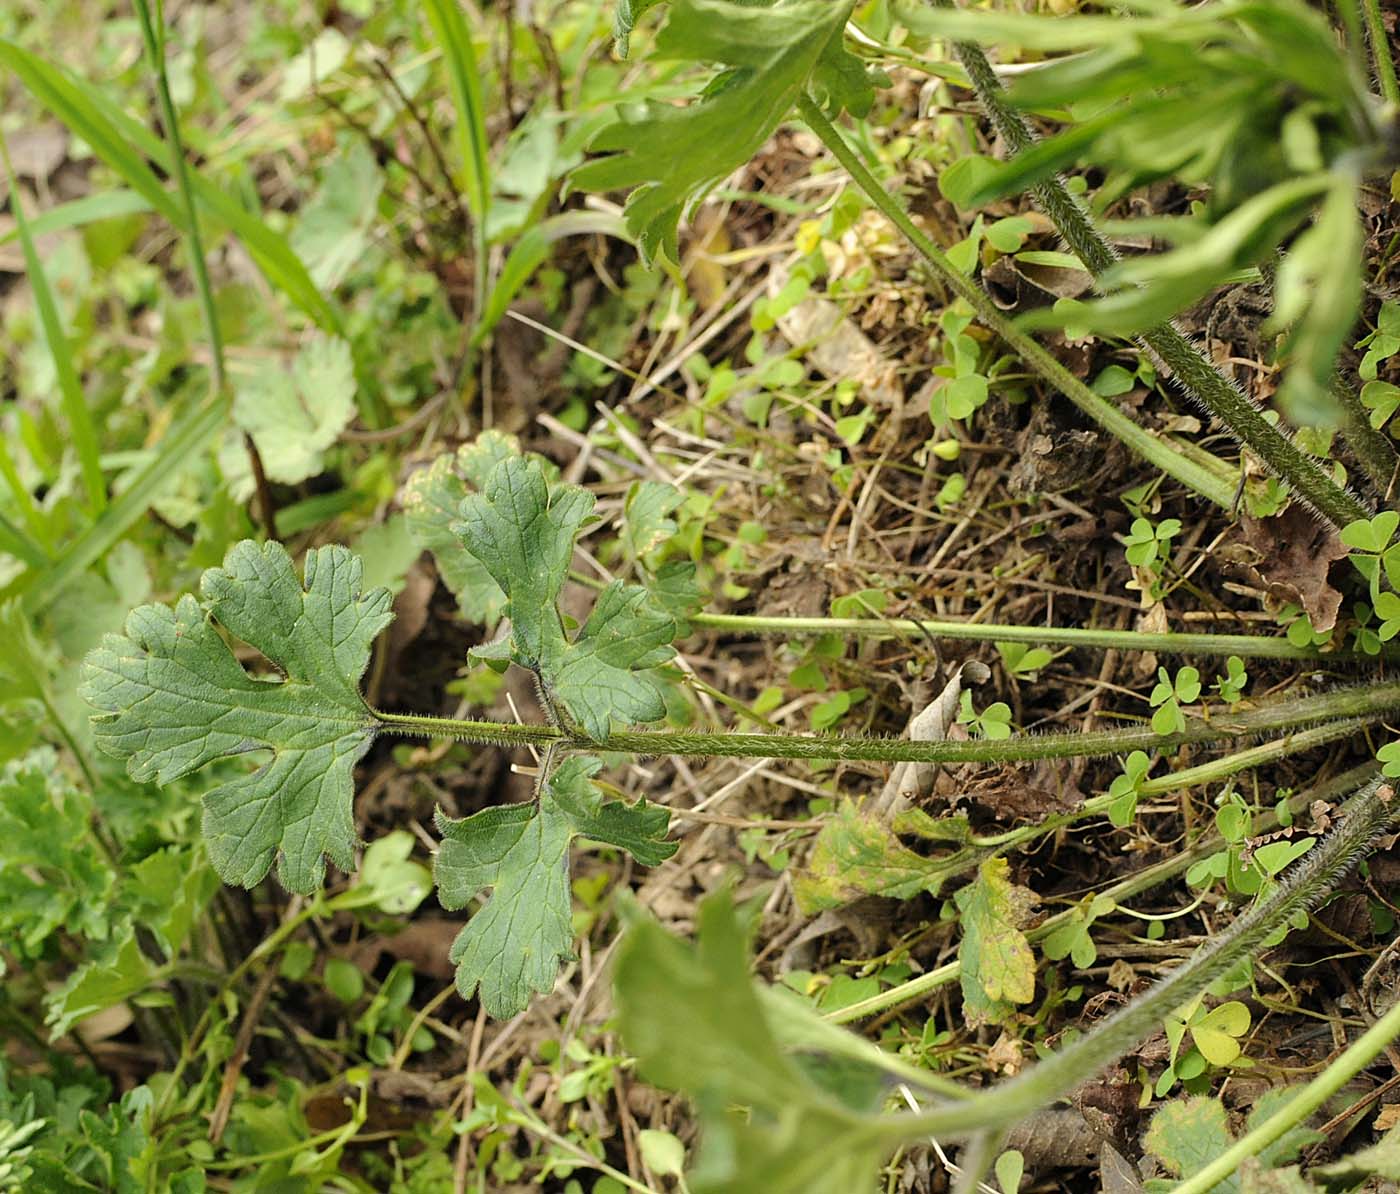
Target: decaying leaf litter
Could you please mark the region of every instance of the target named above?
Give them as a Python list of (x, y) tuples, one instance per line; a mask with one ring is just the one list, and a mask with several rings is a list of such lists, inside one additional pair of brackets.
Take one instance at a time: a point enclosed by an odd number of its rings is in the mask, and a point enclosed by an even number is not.
[[(1289, 554), (1314, 524), (1211, 515), (1138, 465), (1112, 440), (1028, 382), (1020, 403), (993, 397), (949, 459), (927, 450), (929, 403), (955, 401), (929, 377), (943, 350), (929, 333), (948, 301), (877, 215), (863, 210), (822, 247), (831, 280), (852, 280), (842, 306), (764, 311), (790, 297), (795, 246), (841, 201), (843, 180), (808, 133), (783, 130), (700, 211), (679, 247), (689, 295), (709, 298), (687, 310), (667, 285), (637, 295), (622, 337), (586, 309), (561, 321), (582, 344), (604, 343), (616, 379), (579, 426), (560, 421), (565, 384), (557, 374), (520, 384), (520, 361), (570, 367), (533, 323), (503, 322), (478, 411), (443, 402), (421, 426), (401, 473), (476, 441), (482, 412), (595, 492), (605, 520), (618, 516), (647, 482), (681, 485), (688, 503), (657, 514), (645, 539), (602, 554), (606, 530), (572, 558), (580, 576), (606, 582), (659, 535), (691, 534), (724, 545), (712, 609), (766, 616), (849, 614), (1067, 626), (1271, 631), (1291, 601), (1322, 631), (1342, 600), (1329, 575), (1333, 544)], [(670, 930), (692, 933), (699, 896), (725, 888), (750, 912), (759, 974), (796, 990), (832, 1015), (952, 961), (975, 928), (978, 964), (906, 1009), (886, 1008), (865, 1023), (869, 1036), (969, 1081), (1016, 1074), (1053, 1041), (1171, 966), (1234, 914), (1232, 902), (1211, 891), (1180, 919), (1134, 923), (1094, 905), (1096, 889), (1179, 854), (1212, 824), (1211, 790), (1159, 791), (1140, 799), (1131, 829), (1095, 820), (1027, 839), (1027, 849), (930, 877), (927, 860), (1071, 811), (1118, 779), (1115, 762), (1078, 761), (1020, 766), (950, 765), (909, 778), (876, 765), (655, 758), (619, 766), (606, 777), (624, 795), (668, 804), (679, 849), (648, 872), (589, 849), (574, 862), (578, 959), (520, 1017), (496, 1024), (426, 985), (447, 982), (442, 946), (458, 929), (429, 903), (401, 934), (364, 933), (344, 915), (324, 930), (333, 957), (412, 960), (439, 1050), (375, 1073), (376, 1115), (394, 1132), (398, 1115), (491, 1101), (463, 1072), (487, 1074), (537, 1118), (507, 1135), (587, 1130), (615, 1166), (660, 1190), (666, 1182), (646, 1167), (641, 1133), (662, 1128), (693, 1144), (690, 1109), (618, 1071), (604, 1094), (570, 1088), (546, 1062), (562, 1041), (618, 1057), (606, 971), (617, 942), (609, 892), (626, 888)], [(775, 642), (695, 629), (678, 656), (703, 720), (897, 734), (949, 701), (973, 717), (939, 716), (932, 737), (993, 733), (992, 725), (1085, 730), (1144, 716), (1161, 667), (1185, 706), (1179, 659), (1070, 648), (1028, 662), (1011, 651), (921, 639)], [(1372, 951), (1369, 896), (1385, 903), (1385, 855), (1304, 934), (1293, 934), (1258, 980), (1244, 1028), (1235, 1013), (1182, 1029), (1247, 1038), (1255, 1068), (1230, 1074), (1225, 1101), (1246, 1108), (1277, 1075), (1315, 1067), (1335, 1045), (1298, 1008), (1355, 1014), (1358, 974), (1342, 954)], [(430, 744), (411, 748), (402, 773), (381, 741), (364, 758), (354, 815), (361, 839), (413, 822), (428, 833), (434, 803), (461, 819), (529, 791), (530, 758)], [(402, 634), (369, 668), (375, 704), (451, 715), (462, 707), (449, 666), (485, 639), (459, 623), (425, 556), (395, 600)], [(1074, 1099), (1092, 1140), (1048, 1157), (1017, 1143), (1047, 1183), (1068, 1163), (1110, 1173), (1142, 1151), (1135, 1065), (1156, 1073), (1173, 1046), (1170, 1028)], [(1200, 416), (1144, 380), (1138, 356), (1091, 340), (1050, 337), (1058, 356), (1162, 432), (1198, 433)], [(1237, 781), (1250, 802), (1269, 809), (1288, 790), (1298, 795), (1300, 835), (1332, 816), (1328, 783), (1370, 754), (1332, 742)], [(972, 246), (990, 268), (1005, 261), (1007, 309), (1038, 302), (1046, 279), (1005, 250), (1053, 252), (1057, 240), (1042, 217), (1006, 203), (1000, 236)], [(1216, 313), (1226, 294), (1198, 316), (1212, 352), (1260, 397), (1277, 383), (1270, 365)], [(913, 161), (904, 176), (919, 222), (940, 245), (965, 244), (971, 222), (938, 196), (927, 162)], [(569, 289), (617, 292), (631, 257), (603, 240), (558, 256)], [(886, 137), (946, 137), (967, 96), (955, 89), (925, 118), (919, 77), (894, 75), (905, 118)], [(742, 382), (697, 420), (707, 370), (743, 356), (755, 331), (777, 386)], [(1346, 677), (1248, 660), (1250, 697), (1305, 694)], [(889, 1171), (892, 1189), (944, 1189), (948, 1164), (933, 1146), (900, 1153)], [(1177, 533), (1149, 544), (1166, 569), (1128, 562), (1115, 536), (1133, 537), (1135, 517), (1120, 498), (1146, 484), (1133, 502)], [(1192, 904), (1198, 892), (1177, 881), (1139, 896), (1134, 910), (1160, 916)], [(536, 720), (534, 691), (508, 677), (491, 711), (502, 719)], [(834, 417), (817, 401), (832, 388), (847, 394), (854, 422)], [(1049, 912), (1081, 911), (1043, 944), (1034, 933)], [(806, 213), (786, 218), (743, 194), (799, 202)], [(241, 1072), (255, 1080), (273, 1055), (255, 1042)], [(562, 598), (583, 620), (593, 593), (573, 583)], [(773, 388), (810, 382), (805, 401), (773, 400)], [(963, 120), (956, 133), (990, 149), (986, 128)], [(317, 465), (297, 460), (274, 482), (303, 481)], [(1185, 747), (1176, 765), (1205, 761), (1210, 749)], [(306, 1031), (325, 1031), (325, 1008), (309, 1010)], [(948, 332), (984, 346), (976, 325)], [(865, 872), (839, 851), (865, 851)], [(1158, 1147), (1168, 1173), (1180, 1153)], [(464, 1133), (461, 1157), (482, 1145)], [(1290, 962), (1306, 977), (1278, 979)]]

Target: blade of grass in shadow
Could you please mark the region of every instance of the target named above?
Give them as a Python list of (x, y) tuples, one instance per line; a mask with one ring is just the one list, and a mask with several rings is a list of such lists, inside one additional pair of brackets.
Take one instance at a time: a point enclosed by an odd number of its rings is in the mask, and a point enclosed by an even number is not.
[(99, 442), (82, 383), (73, 364), (71, 347), (63, 327), (57, 304), (29, 227), (4, 136), (0, 132), (0, 155), (10, 186), (10, 204), (15, 220), (35, 305), (54, 367), (63, 411), (78, 459), (89, 511), (94, 516), (100, 514), (106, 504), (106, 491), (101, 468)]
[(33, 615), (47, 607), (74, 579), (105, 554), (148, 509), (153, 499), (176, 483), (207, 444), (223, 426), (229, 415), (228, 404), (220, 395), (212, 395), (176, 422), (162, 439), (152, 459), (110, 503), (98, 520), (74, 541), (43, 571), (26, 573), (1, 592), (0, 596), (22, 594), (25, 608)]
[(463, 185), (467, 206), (473, 220), (476, 289), (473, 305), (479, 319), (487, 304), (485, 220), (490, 198), (490, 169), (484, 107), (476, 58), (469, 29), (456, 0), (426, 0), (425, 9), (437, 39), (442, 47), (457, 115), (455, 135), (462, 161)]
[(612, 213), (583, 210), (565, 212), (545, 219), (527, 229), (517, 240), (506, 259), (487, 301), (480, 309), (477, 325), (473, 331), (470, 345), (479, 348), (504, 316), (511, 301), (546, 258), (552, 243), (569, 236), (594, 233), (611, 236), (632, 243), (623, 218)]
[[(211, 355), (211, 385), (216, 396), (228, 393), (223, 338), (206, 261), (197, 207), (192, 188), (192, 174), (186, 156), (177, 112), (170, 93), (165, 62), (165, 33), (162, 8), (153, 14), (148, 0), (134, 0), (147, 57), (153, 73), (157, 97), (186, 223), (187, 248)], [(269, 538), (277, 539), (275, 510), (261, 456), (250, 434), (244, 431), (243, 439), (255, 484), (261, 518)]]
[(147, 0), (134, 0), (148, 61), (152, 69), (165, 135), (170, 145), (174, 176), (181, 199), (190, 263), (210, 351), (213, 388), (220, 393), (224, 392), (226, 379), (223, 340), (205, 257), (197, 210), (192, 190), (191, 173), (184, 151), (178, 116), (170, 94), (165, 66), (164, 25), (158, 23)]

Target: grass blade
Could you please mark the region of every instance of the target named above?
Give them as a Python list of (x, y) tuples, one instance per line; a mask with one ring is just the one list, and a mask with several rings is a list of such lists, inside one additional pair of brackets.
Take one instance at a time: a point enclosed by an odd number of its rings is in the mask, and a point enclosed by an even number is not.
[(22, 593), (25, 609), (33, 615), (43, 610), (57, 598), (68, 584), (104, 555), (148, 509), (153, 499), (177, 482), (212, 437), (222, 428), (229, 415), (228, 403), (215, 394), (176, 423), (164, 437), (151, 461), (116, 498), (114, 498), (100, 517), (42, 572), (30, 572), (11, 584), (0, 596)]
[(546, 258), (553, 242), (568, 236), (597, 233), (632, 242), (622, 217), (609, 213), (584, 210), (566, 212), (548, 218), (528, 228), (518, 239), (507, 257), (489, 297), (480, 309), (477, 325), (473, 332), (471, 346), (480, 347), (506, 313), (508, 305)]
[(92, 148), (95, 153), (115, 171), (162, 216), (178, 227), (183, 227), (183, 220), (177, 204), (144, 160), (118, 132), (103, 112), (103, 108), (110, 110), (114, 105), (95, 106), (83, 95), (70, 77), (30, 52), (11, 42), (0, 38), (0, 64), (12, 71), (41, 104)]
[(5, 552), (24, 562), (32, 568), (41, 568), (47, 564), (48, 558), (41, 547), (20, 528), (11, 522), (4, 514), (0, 512), (0, 552)]
[(90, 512), (99, 515), (106, 505), (106, 491), (101, 468), (98, 439), (81, 381), (73, 364), (71, 348), (62, 324), (57, 305), (27, 220), (4, 137), (0, 133), (0, 154), (10, 185), (10, 201), (35, 303), (59, 385), (61, 403), (78, 458)]
[(51, 542), (46, 526), (29, 490), (24, 484), (12, 457), (5, 439), (0, 436), (0, 474), (10, 491), (30, 534), (38, 541)]
[(184, 210), (189, 257), (211, 354), (213, 387), (217, 393), (223, 393), (226, 377), (222, 334), (214, 301), (191, 182), (191, 172), (185, 156), (177, 112), (170, 94), (165, 66), (164, 27), (158, 27), (147, 0), (135, 0), (148, 59), (154, 73), (158, 100), (174, 167), (174, 173)]
[(485, 125), (485, 113), (476, 58), (469, 29), (456, 0), (426, 0), (427, 15), (443, 51), (458, 117), (455, 132), (462, 163), (464, 192), (468, 209), (474, 221), (473, 236), (475, 245), (476, 309), (479, 313), (487, 306), (485, 220), (490, 198), (489, 142)]
[(489, 203), (490, 181), (485, 113), (476, 59), (469, 30), (456, 0), (426, 0), (427, 15), (443, 51), (458, 117), (455, 132), (462, 160), (464, 192), (469, 210), (480, 228)]
[[(31, 235), (36, 238), (55, 232), (85, 226), (92, 223), (129, 215), (147, 213), (152, 210), (152, 205), (146, 198), (131, 190), (118, 189), (90, 195), (58, 205), (33, 216), (28, 222)], [(0, 246), (11, 243), (20, 238), (17, 228), (0, 235)]]

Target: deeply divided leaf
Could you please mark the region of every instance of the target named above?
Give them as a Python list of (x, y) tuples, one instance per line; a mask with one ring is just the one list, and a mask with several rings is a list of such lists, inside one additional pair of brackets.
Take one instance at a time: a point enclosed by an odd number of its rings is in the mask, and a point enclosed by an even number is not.
[(419, 547), (432, 553), (442, 580), (455, 595), (464, 617), (492, 629), (500, 617), (506, 601), (504, 593), (481, 562), (467, 550), (459, 536), (450, 529), (460, 516), (461, 503), (473, 489), (481, 489), (497, 463), (520, 452), (515, 438), (488, 429), (474, 441), (435, 459), (431, 464), (412, 473), (405, 485), (401, 498), (410, 534)]
[(627, 850), (645, 865), (656, 865), (674, 853), (677, 844), (665, 840), (670, 814), (662, 807), (606, 801), (592, 780), (602, 761), (586, 755), (566, 758), (543, 784), (538, 802), (491, 807), (464, 819), (437, 818), (444, 841), (436, 859), (435, 875), (442, 904), (449, 909), (462, 908), (486, 887), (494, 889), (483, 907), (472, 915), (452, 946), (451, 959), (457, 966), (457, 985), (465, 998), (479, 991), (482, 1004), (491, 1015), (503, 1019), (523, 1011), (532, 994), (551, 991), (560, 962), (570, 956), (572, 937), (568, 857), (571, 840), (580, 836)]
[[(231, 548), (222, 568), (208, 569), (202, 580), (203, 603), (186, 594), (173, 608), (155, 604), (138, 607), (128, 617), (123, 636), (110, 635), (85, 659), (81, 694), (100, 711), (92, 719), (99, 746), (125, 760), (132, 779), (168, 783), (219, 759), (253, 753), (262, 759), (257, 767), (210, 790), (204, 797), (204, 831), (213, 866), (226, 882), (251, 887), (277, 862), (279, 878), (291, 891), (309, 893), (322, 884), (325, 857), (348, 869), (356, 839), (352, 817), (353, 769), (368, 749), (377, 723), (358, 690), (375, 637), (392, 620), (388, 590), (360, 593), (362, 563), (343, 547), (326, 547), (307, 552), (301, 582), (284, 547), (244, 541)], [(252, 676), (237, 659), (219, 629), (257, 649), (278, 671), (272, 675)]]
[[(613, 723), (629, 724), (659, 719), (666, 709), (656, 681), (646, 672), (673, 657), (671, 643), (683, 625), (668, 604), (644, 588), (615, 581), (602, 590), (582, 631), (570, 640), (557, 607), (577, 535), (592, 513), (594, 497), (576, 486), (549, 485), (539, 461), (508, 456), (493, 469), (483, 489), (461, 502), (461, 521), (451, 527), (507, 597), (511, 628), (507, 645), (509, 659), (537, 673), (547, 697), (594, 739), (606, 738)], [(499, 662), (503, 654), (499, 647), (473, 653)]]
[[(677, 226), (686, 206), (753, 156), (793, 107), (809, 81), (833, 110), (868, 108), (873, 91), (862, 66), (840, 42), (851, 5), (820, 0), (793, 0), (765, 5), (747, 5), (734, 0), (676, 0), (656, 41), (654, 57), (722, 66), (728, 69), (711, 83), (703, 97), (681, 108), (653, 101), (621, 112), (618, 122), (603, 129), (590, 146), (602, 156), (574, 171), (573, 185), (594, 191), (631, 190), (625, 210), (627, 222), (646, 254), (677, 259)], [(628, 5), (617, 29), (625, 36), (640, 5)]]

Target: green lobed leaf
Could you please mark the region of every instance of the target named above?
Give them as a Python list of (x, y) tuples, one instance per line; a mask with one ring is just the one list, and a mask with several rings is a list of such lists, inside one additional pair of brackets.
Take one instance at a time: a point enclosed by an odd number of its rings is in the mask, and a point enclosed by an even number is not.
[(6, 764), (0, 774), (0, 877), (0, 938), (21, 955), (36, 956), (48, 938), (59, 929), (97, 941), (108, 935), (109, 898), (116, 878), (94, 841), (89, 823), (92, 811), (90, 797), (64, 780), (55, 751), (42, 747)]
[[(254, 439), (269, 480), (293, 485), (324, 471), (323, 453), (334, 444), (355, 413), (356, 382), (349, 344), (340, 338), (316, 335), (299, 351), (289, 370), (280, 363), (268, 364), (237, 386), (233, 407), (234, 422)], [(220, 457), (237, 499), (244, 500), (253, 493), (253, 480), (246, 470), (242, 441), (237, 439)]]
[[(197, 848), (169, 847), (148, 856), (129, 870), (101, 913), (114, 919), (109, 943), (80, 963), (63, 984), (45, 995), (46, 1019), (55, 1037), (65, 1034), (82, 1019), (129, 1000), (165, 980), (217, 887), (217, 880)], [(148, 930), (156, 948), (143, 948), (137, 936), (137, 926)]]
[(290, 237), (290, 246), (306, 265), (313, 283), (323, 290), (334, 290), (363, 259), (372, 242), (371, 232), (385, 178), (371, 150), (358, 138), (351, 141), (324, 169), (316, 192), (301, 207)]
[[(1146, 1150), (1156, 1156), (1168, 1174), (1187, 1178), (1220, 1156), (1235, 1140), (1227, 1125), (1225, 1109), (1217, 1099), (1196, 1096), (1164, 1103), (1154, 1115), (1143, 1141)], [(1212, 1187), (1213, 1194), (1287, 1194), (1298, 1189), (1313, 1190), (1310, 1185), (1297, 1179), (1297, 1171), (1279, 1168), (1300, 1154), (1303, 1148), (1322, 1139), (1321, 1134), (1302, 1124), (1290, 1129), (1258, 1153), (1257, 1160)], [(1271, 1089), (1254, 1100), (1245, 1125), (1247, 1132), (1259, 1127), (1296, 1096), (1298, 1087)], [(1147, 1190), (1168, 1189), (1175, 1184), (1154, 1179), (1145, 1185)], [(1278, 1182), (1266, 1180), (1278, 1176)]]
[(442, 581), (457, 596), (459, 607), (467, 619), (493, 629), (503, 612), (507, 598), (486, 567), (465, 547), (460, 536), (451, 529), (460, 516), (461, 504), (472, 490), (482, 488), (495, 465), (507, 457), (520, 455), (519, 443), (513, 436), (487, 429), (473, 442), (463, 445), (454, 453), (444, 454), (410, 475), (403, 489), (401, 500), (410, 533), (420, 548), (432, 552)]
[(649, 480), (633, 482), (624, 500), (620, 534), (623, 546), (629, 558), (639, 561), (676, 534), (678, 527), (676, 521), (670, 517), (685, 500), (684, 494), (673, 485)]
[(1036, 960), (1021, 927), (1036, 899), (1034, 892), (1010, 882), (1008, 861), (999, 857), (983, 862), (974, 881), (956, 893), (954, 899), (959, 911), (962, 934), (958, 952), (965, 1018), (969, 1026), (1006, 1020), (1014, 1012), (1014, 1005), (1029, 1002), (1034, 996)]
[(572, 936), (568, 857), (571, 840), (582, 837), (626, 849), (645, 865), (658, 865), (678, 847), (665, 839), (670, 814), (663, 807), (604, 801), (592, 780), (602, 763), (592, 756), (570, 756), (545, 780), (537, 803), (495, 806), (460, 820), (436, 816), (443, 841), (433, 869), (442, 905), (450, 910), (460, 909), (487, 886), (494, 890), (484, 906), (472, 915), (453, 943), (451, 959), (457, 966), (457, 987), (466, 999), (479, 991), (481, 1003), (492, 1017), (507, 1018), (524, 1010), (532, 994), (552, 991), (560, 962), (570, 956)]
[[(173, 607), (152, 604), (131, 611), (122, 636), (109, 635), (84, 661), (81, 696), (99, 711), (91, 720), (99, 746), (126, 761), (132, 779), (167, 784), (219, 759), (257, 752), (271, 755), (257, 768), (210, 790), (204, 797), (204, 831), (212, 863), (225, 882), (251, 887), (277, 862), (279, 878), (291, 891), (309, 893), (322, 884), (325, 856), (348, 870), (356, 840), (352, 816), (353, 768), (369, 747), (378, 723), (358, 691), (374, 638), (392, 620), (387, 589), (361, 593), (362, 563), (343, 547), (309, 550), (299, 583), (290, 556), (279, 544), (244, 541), (230, 549), (223, 567), (204, 572), (201, 603), (187, 594)], [(274, 678), (253, 677), (244, 669), (220, 635), (218, 626), (261, 652), (283, 674)]]
[(602, 129), (589, 148), (602, 155), (584, 164), (571, 175), (574, 186), (595, 191), (630, 190), (624, 214), (645, 255), (678, 260), (677, 227), (685, 206), (752, 157), (791, 110), (804, 87), (820, 69), (819, 88), (833, 105), (860, 106), (863, 100), (840, 42), (851, 4), (818, 0), (790, 0), (769, 6), (751, 6), (732, 0), (675, 0), (655, 44), (655, 58), (722, 65), (733, 69), (710, 86), (704, 97), (682, 107), (653, 102), (620, 111), (618, 122)]
[(511, 660), (536, 672), (549, 699), (554, 700), (594, 739), (606, 738), (614, 721), (626, 724), (657, 720), (665, 714), (665, 704), (654, 680), (644, 672), (673, 657), (671, 643), (681, 628), (680, 620), (645, 588), (616, 581), (603, 588), (583, 629), (570, 641), (557, 608), (577, 535), (593, 510), (594, 497), (576, 486), (549, 486), (539, 461), (508, 456), (494, 467), (482, 491), (461, 502), (461, 520), (451, 528), (507, 596), (512, 628), (508, 642)]

